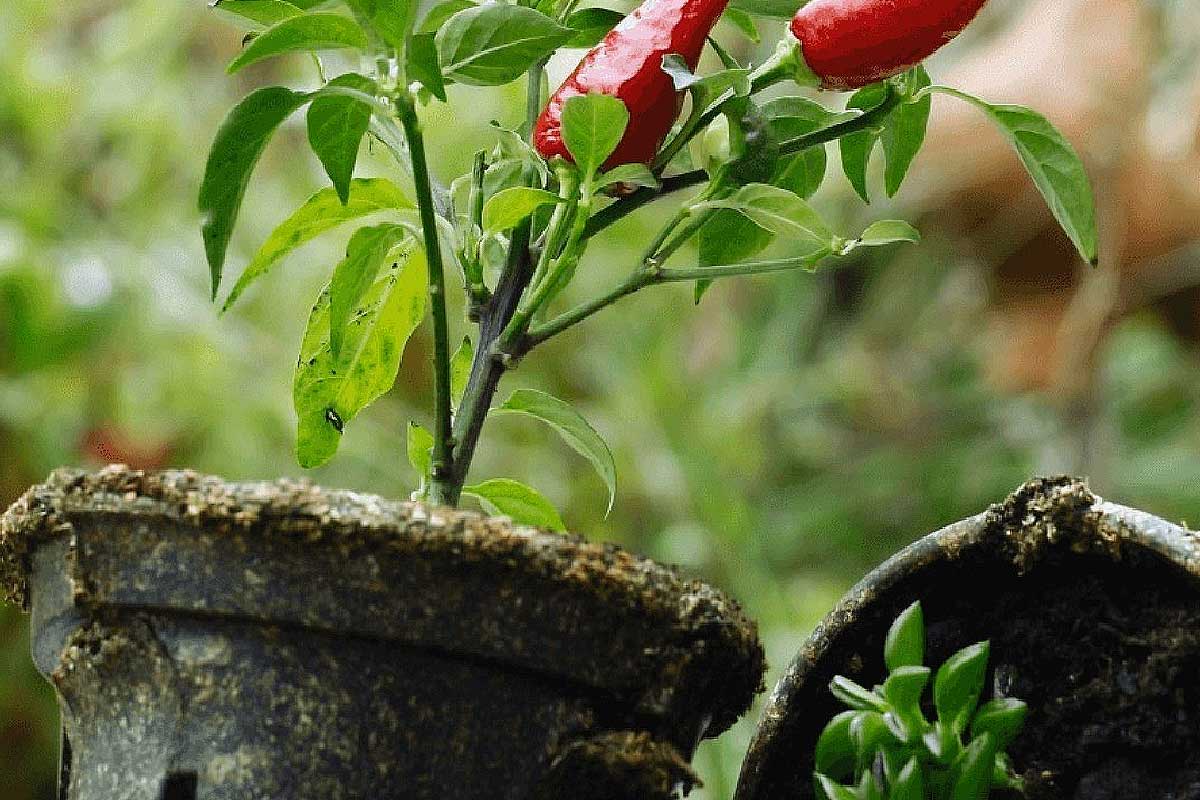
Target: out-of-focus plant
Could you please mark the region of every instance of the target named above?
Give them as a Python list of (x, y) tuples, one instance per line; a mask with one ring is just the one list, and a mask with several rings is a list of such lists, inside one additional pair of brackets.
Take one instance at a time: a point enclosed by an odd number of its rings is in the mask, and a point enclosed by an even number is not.
[(1027, 713), (1026, 703), (1012, 698), (1000, 698), (978, 705), (985, 681), (989, 652), (988, 642), (980, 642), (957, 651), (938, 670), (931, 687), (935, 721), (927, 720), (921, 702), (933, 671), (924, 665), (925, 630), (921, 605), (916, 601), (893, 622), (885, 640), (884, 657), (889, 673), (884, 683), (870, 690), (843, 676), (834, 677), (829, 687), (834, 696), (851, 709), (835, 716), (822, 731), (816, 746), (814, 784), (820, 800), (986, 800), (993, 789), (1021, 790), (1024, 782), (1014, 773), (1006, 749), (1023, 727)]

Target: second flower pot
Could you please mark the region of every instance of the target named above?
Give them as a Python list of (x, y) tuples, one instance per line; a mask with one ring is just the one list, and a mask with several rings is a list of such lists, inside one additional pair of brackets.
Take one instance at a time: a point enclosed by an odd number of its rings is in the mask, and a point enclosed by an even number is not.
[(1060, 478), (1030, 482), (991, 510), (924, 537), (873, 572), (851, 591), (810, 637), (773, 692), (743, 767), (735, 799), (813, 798), (813, 756), (818, 734), (842, 707), (828, 691), (829, 680), (840, 673), (870, 688), (886, 677), (882, 656), (885, 633), (894, 617), (912, 602), (921, 600), (927, 629), (927, 663), (936, 666), (961, 647), (986, 639), (992, 644), (986, 695), (1016, 697), (1029, 703), (1029, 720), (1008, 751), (1026, 782), (1029, 800), (1180, 800), (1200, 797), (1200, 540), (1195, 533), (1153, 516), (1098, 499), (1078, 480)]

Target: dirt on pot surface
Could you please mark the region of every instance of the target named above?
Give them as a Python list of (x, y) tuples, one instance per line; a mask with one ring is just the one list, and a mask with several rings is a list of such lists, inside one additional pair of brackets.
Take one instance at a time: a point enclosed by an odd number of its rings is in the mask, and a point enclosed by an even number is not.
[(1029, 800), (1200, 800), (1200, 586), (1194, 557), (1200, 548), (1192, 533), (1171, 527), (1177, 564), (1141, 544), (1155, 537), (1114, 518), (1079, 482), (1059, 479), (1031, 483), (986, 513), (925, 539), (859, 586), (808, 643), (777, 690), (747, 761), (737, 799), (812, 798), (812, 751), (823, 724), (844, 708), (828, 694), (828, 680), (840, 673), (871, 687), (884, 679), (883, 642), (890, 621), (913, 600), (921, 599), (927, 626), (927, 663), (936, 667), (961, 647), (986, 639), (992, 643), (987, 694), (1020, 698), (1031, 706), (1026, 728), (1009, 750), (1016, 768), (1025, 776)]
[[(940, 586), (922, 602), (934, 612), (928, 634), (931, 663), (939, 663), (964, 644), (984, 639), (992, 640), (992, 690), (1027, 701), (1032, 710), (1025, 730), (1009, 752), (1027, 780), (1029, 800), (1130, 800), (1134, 798), (1184, 800), (1200, 797), (1200, 593), (1190, 581), (1164, 572), (1162, 566), (1134, 556), (1117, 565), (1096, 557), (1062, 559), (1061, 554), (1042, 563), (1023, 580), (1023, 592), (1013, 593), (1000, 581), (981, 586), (969, 575), (957, 586)], [(995, 603), (981, 608), (964, 599), (980, 589), (994, 590)]]

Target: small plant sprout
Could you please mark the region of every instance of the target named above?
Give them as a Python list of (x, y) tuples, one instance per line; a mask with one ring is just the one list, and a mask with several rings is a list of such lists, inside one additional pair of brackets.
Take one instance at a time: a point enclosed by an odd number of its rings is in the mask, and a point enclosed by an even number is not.
[(921, 605), (916, 601), (897, 617), (887, 635), (883, 652), (889, 673), (884, 683), (871, 691), (840, 675), (832, 679), (830, 689), (834, 696), (851, 709), (836, 715), (823, 730), (816, 745), (814, 783), (818, 800), (986, 800), (994, 789), (1023, 791), (1023, 781), (1014, 771), (1005, 750), (1022, 729), (1028, 710), (1024, 701), (1001, 697), (979, 705), (987, 670), (989, 642), (980, 642), (959, 650), (939, 668), (933, 680), (932, 703), (937, 719), (927, 720), (921, 702), (933, 670), (924, 666), (925, 630)]

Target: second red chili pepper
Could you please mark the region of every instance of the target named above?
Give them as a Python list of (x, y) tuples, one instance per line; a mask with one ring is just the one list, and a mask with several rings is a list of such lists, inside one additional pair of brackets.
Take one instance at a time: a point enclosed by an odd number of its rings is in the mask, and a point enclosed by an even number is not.
[(823, 89), (851, 90), (891, 77), (918, 64), (961, 32), (985, 4), (987, 0), (813, 0), (799, 10), (790, 24), (791, 32), (800, 43), (804, 62), (820, 78)]
[(682, 56), (692, 70), (696, 68), (706, 39), (726, 7), (728, 0), (647, 0), (611, 31), (600, 44), (588, 52), (574, 71), (551, 97), (535, 126), (533, 141), (538, 151), (547, 159), (558, 156), (571, 160), (562, 138), (561, 118), (564, 103), (572, 97), (597, 92), (623, 100), (630, 114), (630, 121), (621, 142), (605, 164), (605, 168), (628, 163), (650, 163), (678, 116), (682, 106), (682, 93), (676, 91), (672, 78), (662, 70), (662, 57), (673, 53)]

